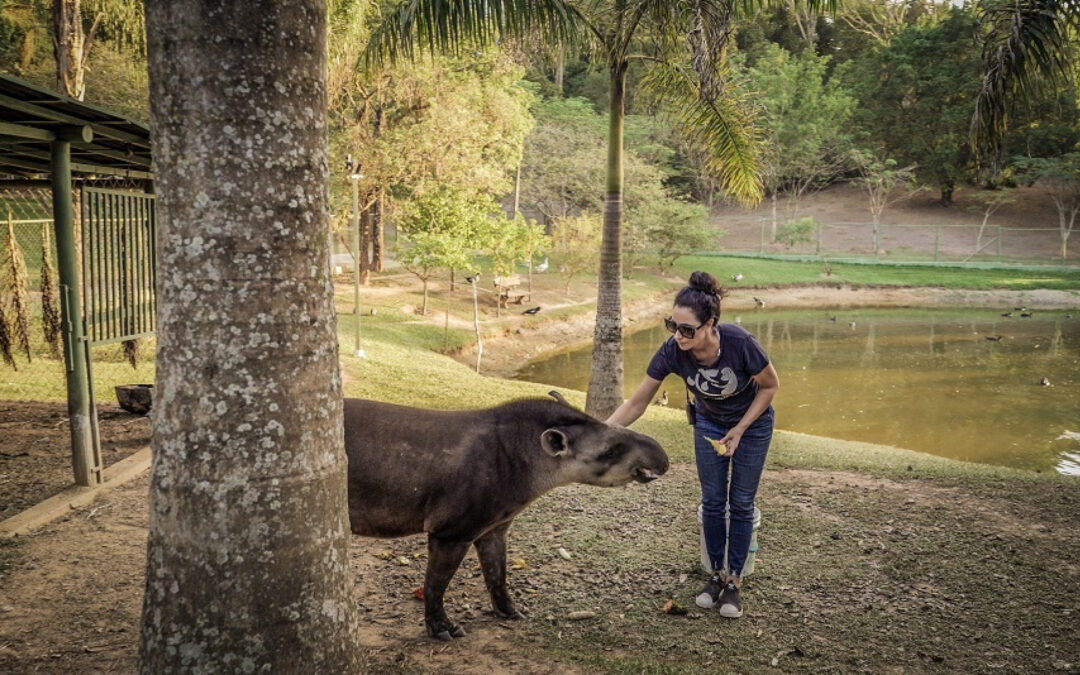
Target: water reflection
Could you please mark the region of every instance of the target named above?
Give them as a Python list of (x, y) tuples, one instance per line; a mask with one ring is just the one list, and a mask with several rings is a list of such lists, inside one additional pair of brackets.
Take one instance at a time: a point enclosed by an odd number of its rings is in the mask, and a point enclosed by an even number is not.
[[(926, 310), (834, 310), (805, 312), (752, 311), (724, 317), (752, 331), (769, 352), (781, 376), (782, 388), (776, 404), (779, 427), (806, 433), (904, 447), (955, 458), (1040, 470), (1053, 470), (1080, 475), (1080, 433), (1072, 432), (1080, 426), (1080, 320), (1066, 319), (1066, 312), (1037, 312), (1033, 318), (1004, 318), (999, 310), (942, 311)], [(520, 378), (580, 389), (587, 388), (590, 349), (568, 351), (526, 366)], [(658, 326), (627, 335), (625, 345), (626, 394), (636, 387), (649, 359), (668, 334)], [(682, 407), (685, 388), (673, 375), (663, 385), (672, 407)]]

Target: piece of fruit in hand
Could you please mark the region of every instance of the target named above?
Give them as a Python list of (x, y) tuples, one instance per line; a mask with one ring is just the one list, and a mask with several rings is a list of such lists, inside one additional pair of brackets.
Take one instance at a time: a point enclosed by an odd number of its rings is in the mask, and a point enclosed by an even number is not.
[(713, 439), (708, 437), (704, 437), (712, 446), (715, 451), (720, 455), (727, 455), (727, 448), (726, 444), (717, 439)]

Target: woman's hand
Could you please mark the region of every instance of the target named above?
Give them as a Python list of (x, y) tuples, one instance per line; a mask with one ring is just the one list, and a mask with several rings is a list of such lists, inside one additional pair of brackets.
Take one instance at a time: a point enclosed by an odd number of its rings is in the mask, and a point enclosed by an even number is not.
[(718, 442), (727, 448), (725, 453), (720, 453), (724, 456), (730, 457), (734, 455), (738, 447), (744, 431), (738, 427), (734, 427)]

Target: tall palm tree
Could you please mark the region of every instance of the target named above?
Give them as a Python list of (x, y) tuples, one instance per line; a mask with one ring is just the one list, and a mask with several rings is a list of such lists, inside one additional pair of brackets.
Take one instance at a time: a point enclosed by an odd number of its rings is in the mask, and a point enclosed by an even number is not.
[(1080, 3), (1076, 0), (990, 0), (979, 4), (976, 8), (984, 28), (982, 63), (982, 84), (972, 122), (972, 140), (984, 169), (993, 174), (1000, 167), (1003, 140), (1008, 128), (1008, 121), (1012, 107), (1043, 79), (1052, 80), (1076, 76), (1072, 70), (1080, 29)]
[(757, 146), (750, 117), (724, 76), (724, 53), (737, 4), (732, 0), (514, 0), (409, 0), (391, 13), (373, 35), (367, 54), (375, 60), (411, 57), (419, 50), (458, 53), (468, 45), (540, 33), (552, 44), (584, 44), (604, 62), (609, 74), (609, 121), (604, 220), (593, 353), (586, 407), (592, 414), (606, 418), (622, 401), (621, 235), (623, 210), (623, 134), (627, 69), (632, 61), (639, 61), (647, 68), (641, 83), (644, 94), (668, 106), (681, 130), (709, 152), (710, 167), (729, 193), (751, 204), (761, 199), (762, 189), (758, 173)]
[(327, 240), (326, 0), (207, 3), (203, 0), (148, 0), (146, 4), (151, 109), (159, 221), (157, 246), (159, 322), (146, 576), (138, 664), (142, 673), (197, 672), (362, 673), (348, 552), (349, 539), (341, 384)]

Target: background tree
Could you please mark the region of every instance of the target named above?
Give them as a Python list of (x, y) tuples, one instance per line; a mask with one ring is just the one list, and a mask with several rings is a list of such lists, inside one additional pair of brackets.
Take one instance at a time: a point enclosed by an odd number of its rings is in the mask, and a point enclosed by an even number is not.
[(562, 218), (555, 223), (552, 237), (554, 254), (559, 267), (559, 272), (566, 281), (564, 292), (568, 293), (573, 277), (583, 271), (594, 268), (599, 260), (599, 246), (601, 238), (602, 221), (599, 215), (594, 213), (584, 213), (579, 215)]
[(1067, 243), (1075, 224), (1077, 215), (1080, 211), (1080, 152), (1071, 152), (1059, 157), (1043, 158), (1030, 158), (1024, 157), (1014, 158), (1013, 163), (1017, 170), (1019, 180), (1030, 185), (1037, 184), (1046, 190), (1057, 209), (1059, 217), (1059, 233), (1062, 259), (1067, 260)]
[(794, 56), (776, 44), (765, 47), (753, 66), (748, 69), (748, 87), (753, 90), (764, 112), (762, 119), (764, 146), (762, 154), (762, 179), (772, 207), (771, 235), (775, 240), (778, 221), (778, 196), (782, 193), (789, 197), (784, 221), (791, 221), (797, 217), (799, 200), (809, 192), (827, 186), (849, 166), (849, 122), (855, 107), (855, 99), (841, 86), (839, 77), (826, 75), (830, 58), (816, 55), (811, 49)]
[(970, 209), (982, 213), (982, 220), (977, 231), (974, 254), (978, 254), (983, 248), (982, 240), (992, 215), (1005, 205), (1015, 203), (1015, 198), (1009, 189), (998, 189), (996, 190), (981, 190), (970, 195), (971, 200), (975, 203)]
[(873, 249), (876, 256), (880, 251), (880, 228), (882, 215), (888, 206), (910, 198), (921, 189), (914, 182), (915, 166), (899, 167), (897, 161), (891, 158), (881, 158), (866, 150), (853, 150), (852, 160), (860, 174), (856, 181), (867, 192), (872, 219), (873, 235)]
[(399, 227), (409, 241), (399, 243), (395, 253), (399, 263), (423, 282), (423, 303), (420, 314), (427, 315), (429, 281), (440, 271), (471, 267), (472, 253), (482, 245), (488, 230), (497, 224), (491, 217), (499, 208), (489, 196), (441, 184), (416, 195), (406, 205), (399, 220)]
[(341, 386), (335, 318), (327, 266), (326, 3), (322, 0), (269, 0), (259, 3), (218, 3), (210, 7), (200, 0), (150, 0), (146, 4), (158, 213), (158, 339), (146, 581), (139, 650), (139, 672), (361, 672), (356, 606), (351, 587)]
[(972, 143), (978, 154), (979, 164), (989, 176), (1000, 172), (1005, 138), (1017, 102), (1031, 98), (1045, 81), (1075, 80), (1076, 37), (1080, 30), (1080, 14), (1073, 0), (1030, 0), (1019, 2), (988, 0), (975, 6), (982, 39), (981, 68), (981, 82), (971, 123)]
[(973, 177), (973, 159), (970, 149), (969, 125), (978, 85), (972, 74), (977, 71), (973, 20), (967, 8), (951, 8), (903, 29), (887, 45), (867, 53), (852, 72), (854, 93), (860, 102), (855, 123), (880, 144), (885, 153), (903, 165), (916, 165), (916, 176), (921, 183), (939, 187), (942, 204), (948, 205), (957, 186)]
[(660, 274), (668, 274), (678, 258), (698, 251), (712, 250), (720, 233), (708, 225), (708, 211), (701, 205), (672, 200), (657, 203), (652, 209), (655, 215), (648, 230), (648, 240), (656, 252)]

